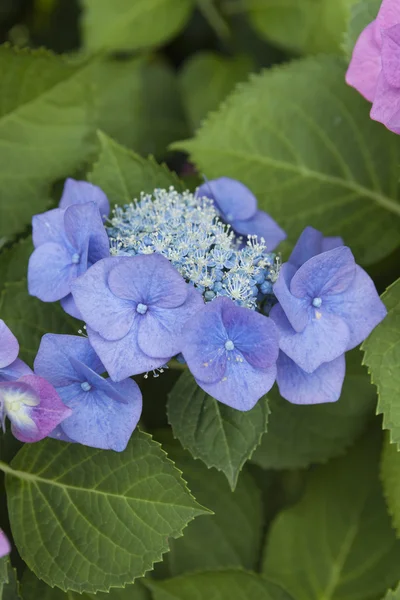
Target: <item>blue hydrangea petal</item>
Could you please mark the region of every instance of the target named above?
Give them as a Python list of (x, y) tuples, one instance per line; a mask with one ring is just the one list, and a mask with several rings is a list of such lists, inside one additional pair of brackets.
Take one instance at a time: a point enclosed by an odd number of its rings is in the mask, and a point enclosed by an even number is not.
[(161, 308), (157, 306), (152, 306), (142, 317), (138, 319), (138, 344), (142, 351), (148, 356), (153, 356), (161, 354), (164, 356), (173, 356), (181, 352), (182, 348), (182, 335), (187, 322), (192, 318), (196, 318), (195, 314), (204, 306), (204, 301), (200, 293), (190, 286), (188, 286), (188, 293), (186, 301), (178, 307), (174, 308)]
[(225, 327), (222, 320), (222, 316), (223, 298), (219, 298), (207, 304), (196, 314), (196, 318), (189, 321), (185, 327), (183, 338), (182, 354), (189, 367), (190, 370), (196, 379), (207, 383), (215, 382), (221, 379), (225, 373), (227, 360), (225, 348), (225, 344), (229, 338)]
[(311, 258), (321, 253), (335, 248), (344, 245), (342, 238), (338, 237), (324, 237), (321, 232), (309, 226), (304, 229), (292, 251), (288, 261), (290, 263), (298, 268)]
[(345, 246), (341, 246), (313, 257), (303, 264), (293, 276), (290, 282), (290, 290), (292, 294), (298, 298), (304, 298), (308, 296), (311, 300), (315, 297), (323, 298), (327, 295), (338, 294), (346, 290), (354, 279), (356, 266), (353, 254), (349, 248)]
[(70, 206), (76, 204), (83, 204), (89, 202), (95, 203), (99, 210), (102, 217), (109, 215), (110, 207), (108, 199), (105, 193), (98, 187), (86, 181), (80, 181), (69, 178), (67, 178), (64, 185), (63, 193), (59, 203), (59, 207), (65, 209)]
[(334, 236), (330, 237), (324, 237), (322, 240), (321, 248), (321, 252), (325, 252), (344, 245), (344, 242), (342, 238), (338, 236)]
[(84, 274), (72, 283), (71, 290), (78, 309), (86, 323), (95, 331), (107, 340), (116, 340), (121, 339), (130, 331), (136, 317), (136, 307), (131, 301), (119, 298), (112, 293), (108, 286), (108, 278), (111, 271), (124, 258), (110, 257), (99, 261), (95, 264)]
[(157, 358), (151, 358), (142, 352), (137, 343), (137, 330), (130, 331), (125, 337), (115, 341), (108, 341), (102, 337), (89, 327), (86, 327), (90, 342), (104, 365), (112, 380), (118, 382), (131, 376), (154, 370), (161, 367), (172, 358), (172, 356)]
[(387, 313), (386, 307), (380, 299), (373, 282), (369, 276), (362, 268), (356, 265), (356, 274), (351, 285), (347, 288), (345, 292), (336, 296), (330, 296), (324, 301), (328, 309), (345, 320), (350, 331), (350, 338), (346, 350), (349, 350), (357, 346), (366, 339), (373, 329), (383, 320)]
[(344, 354), (330, 362), (324, 363), (311, 373), (307, 373), (304, 371), (284, 353), (280, 352), (277, 364), (277, 382), (281, 396), (290, 402), (296, 404), (315, 404), (331, 402), (336, 402), (340, 397), (345, 374), (345, 359)]
[(70, 293), (71, 285), (77, 275), (77, 265), (72, 262), (71, 252), (65, 247), (55, 243), (52, 242), (43, 244), (36, 248), (30, 257), (28, 271), (28, 286), (29, 294), (37, 297), (43, 301), (48, 302), (59, 300)]
[(17, 359), (19, 351), (19, 344), (17, 339), (3, 320), (0, 319), (0, 369), (6, 367), (12, 363)]
[(148, 255), (138, 255), (134, 257), (122, 257), (119, 262), (111, 271), (108, 278), (108, 283), (111, 291), (120, 298), (131, 300), (150, 306), (157, 306), (161, 308), (173, 308), (182, 305), (186, 300), (189, 288), (182, 277), (165, 257), (158, 254), (150, 254)]
[(78, 265), (78, 273), (81, 274), (87, 270), (89, 255), (89, 245), (91, 245), (91, 257), (90, 262), (93, 263), (103, 258), (109, 257), (109, 246), (108, 237), (97, 207), (94, 203), (90, 203), (79, 205), (72, 205), (65, 210), (64, 223), (66, 234), (73, 248), (80, 258)]
[(30, 375), (34, 373), (30, 368), (25, 362), (18, 358), (14, 362), (0, 369), (0, 382), (13, 381), (17, 380), (25, 375)]
[(308, 324), (311, 317), (310, 309), (311, 301), (308, 297), (304, 298), (298, 298), (292, 295), (290, 288), (291, 281), (296, 272), (296, 267), (295, 267), (289, 263), (282, 264), (282, 266), (277, 280), (273, 287), (273, 291), (292, 326), (298, 333), (304, 330)]
[(63, 431), (60, 424), (53, 431), (49, 433), (47, 437), (49, 437), (57, 440), (62, 441), (69, 443), (76, 443), (76, 442), (67, 436)]
[(32, 221), (32, 238), (35, 248), (45, 243), (52, 242), (64, 245), (69, 243), (67, 240), (64, 225), (64, 218), (65, 210), (58, 208), (44, 212), (44, 213), (33, 216)]
[(60, 303), (64, 311), (69, 315), (77, 319), (82, 320), (83, 320), (82, 316), (80, 312), (77, 307), (72, 295), (73, 294), (69, 294), (62, 299), (61, 298)]
[(81, 389), (73, 399), (66, 401), (71, 407), (73, 411), (71, 416), (63, 421), (61, 428), (67, 436), (76, 442), (89, 446), (102, 449), (111, 449), (120, 452), (124, 450), (139, 420), (142, 409), (142, 397), (138, 386), (133, 380), (128, 379), (119, 383), (111, 383), (118, 395), (125, 398), (126, 403), (117, 402), (111, 399), (103, 390), (95, 389), (86, 392)]
[(247, 411), (252, 409), (260, 398), (270, 390), (274, 383), (276, 376), (277, 369), (275, 364), (266, 369), (256, 369), (245, 361), (239, 362), (233, 359), (227, 362), (227, 364), (224, 376), (217, 381), (212, 383), (206, 383), (197, 379), (198, 385), (211, 396), (224, 404), (241, 411)]
[(227, 332), (228, 338), (233, 342), (234, 346), (249, 363), (255, 368), (265, 369), (275, 364), (278, 357), (279, 348), (278, 339), (278, 330), (274, 322), (266, 316), (246, 308), (240, 308), (227, 299), (222, 299), (222, 320)]
[(350, 332), (346, 322), (340, 317), (325, 310), (314, 309), (315, 315), (303, 332), (297, 333), (291, 326), (281, 306), (277, 304), (271, 309), (270, 316), (277, 324), (279, 331), (279, 346), (295, 363), (308, 373), (315, 371), (322, 363), (331, 361), (345, 352), (349, 344)]
[(234, 220), (231, 224), (234, 231), (242, 235), (256, 235), (260, 238), (264, 238), (268, 252), (273, 251), (282, 241), (286, 239), (286, 234), (268, 214), (261, 210), (257, 210), (254, 216), (246, 220)]
[[(81, 385), (90, 386), (98, 391), (102, 391), (109, 398), (117, 402), (123, 403), (127, 403), (126, 399), (118, 390), (118, 386), (114, 386), (111, 379), (106, 379), (93, 370), (88, 366), (72, 356), (69, 359), (76, 372), (77, 372), (80, 378)], [(102, 371), (105, 371), (104, 367), (102, 367)]]
[(222, 177), (214, 180), (207, 181), (198, 188), (197, 194), (200, 198), (204, 196), (213, 200), (223, 219), (229, 223), (236, 220), (244, 220), (249, 219), (253, 216), (257, 209), (257, 201), (254, 195), (245, 185), (238, 181), (227, 177)]
[(91, 346), (89, 340), (86, 338), (78, 336), (57, 334), (45, 334), (42, 338), (34, 363), (34, 369), (36, 374), (48, 380), (57, 388), (80, 382), (81, 378), (74, 367), (71, 363), (70, 358), (72, 357), (76, 360), (86, 365), (93, 371), (100, 374), (106, 370), (101, 361)]

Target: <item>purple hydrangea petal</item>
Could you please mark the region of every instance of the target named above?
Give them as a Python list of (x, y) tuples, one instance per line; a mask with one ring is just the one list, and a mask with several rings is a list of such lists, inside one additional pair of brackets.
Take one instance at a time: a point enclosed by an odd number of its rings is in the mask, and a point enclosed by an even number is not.
[(400, 5), (397, 0), (383, 0), (376, 19), (376, 38), (378, 43), (380, 42), (382, 33), (385, 30), (399, 23), (400, 23)]
[(261, 210), (257, 210), (254, 216), (246, 220), (235, 220), (230, 223), (234, 231), (242, 235), (254, 235), (264, 239), (269, 253), (277, 247), (279, 243), (286, 239), (286, 234), (268, 214)]
[(315, 309), (315, 315), (303, 332), (297, 333), (290, 324), (281, 306), (277, 304), (271, 309), (270, 316), (275, 322), (279, 330), (279, 345), (282, 351), (286, 354), (299, 366), (308, 373), (315, 371), (322, 363), (330, 362), (345, 352), (348, 348), (350, 336), (349, 328), (342, 318), (325, 310)]
[(86, 392), (82, 390), (71, 400), (67, 402), (72, 410), (72, 415), (61, 424), (63, 433), (76, 442), (92, 447), (120, 451), (124, 450), (139, 420), (142, 409), (142, 397), (138, 386), (133, 380), (128, 379), (119, 383), (108, 384), (114, 388), (116, 394), (124, 398), (125, 403), (113, 401), (103, 390), (97, 389)]
[(5, 556), (11, 552), (11, 547), (7, 537), (6, 537), (5, 533), (1, 530), (0, 531), (0, 558), (4, 557)]
[(279, 350), (278, 337), (278, 330), (274, 322), (269, 318), (250, 309), (238, 307), (228, 300), (222, 298), (222, 319), (229, 339), (233, 342), (234, 346), (251, 366), (257, 369), (265, 369), (275, 364), (277, 360)]
[(161, 308), (175, 308), (184, 303), (187, 297), (189, 288), (183, 278), (164, 256), (157, 254), (139, 255), (133, 257), (123, 257), (115, 267), (109, 272), (108, 281), (110, 290), (120, 298), (152, 306), (156, 305)]
[(256, 369), (245, 361), (239, 362), (234, 360), (227, 362), (226, 370), (223, 377), (217, 381), (212, 383), (207, 383), (197, 380), (198, 385), (207, 393), (217, 400), (231, 407), (241, 411), (247, 411), (252, 409), (260, 398), (270, 390), (274, 383), (276, 376), (276, 364), (266, 369)]
[(224, 346), (228, 339), (228, 335), (222, 319), (222, 311), (225, 299), (221, 298), (215, 300), (207, 304), (196, 314), (196, 318), (188, 322), (183, 333), (183, 338), (182, 353), (187, 363), (190, 370), (196, 379), (204, 382), (211, 383), (219, 381), (223, 376), (226, 370), (227, 358)]
[(255, 213), (257, 209), (257, 200), (253, 193), (243, 184), (239, 181), (226, 177), (223, 177), (203, 183), (198, 189), (197, 193), (199, 197), (205, 196), (213, 200), (223, 219), (229, 223), (236, 220), (246, 220), (251, 218)]
[(386, 30), (382, 31), (382, 48), (381, 52), (382, 64), (382, 68), (385, 78), (389, 85), (397, 88), (400, 87), (400, 72), (399, 68), (400, 62), (400, 22)]
[(52, 242), (43, 244), (36, 248), (30, 257), (28, 271), (28, 286), (29, 294), (37, 297), (43, 301), (48, 302), (59, 300), (70, 293), (71, 284), (77, 275), (77, 265), (72, 262), (72, 257), (70, 251), (63, 246)]
[(35, 248), (45, 243), (52, 242), (59, 244), (63, 246), (67, 243), (64, 225), (64, 217), (65, 211), (59, 208), (44, 212), (44, 213), (33, 216), (32, 221), (32, 237)]
[(296, 272), (296, 267), (289, 263), (284, 263), (281, 268), (278, 279), (274, 285), (273, 288), (274, 293), (283, 309), (292, 326), (296, 331), (300, 332), (304, 330), (308, 324), (310, 319), (310, 300), (308, 297), (304, 298), (298, 298), (292, 295), (289, 287), (292, 279)]
[(82, 320), (83, 320), (82, 316), (80, 312), (77, 307), (72, 295), (73, 294), (69, 294), (62, 299), (61, 298), (60, 303), (64, 311), (69, 315), (77, 319)]
[(377, 42), (376, 37), (376, 26), (374, 21), (365, 28), (359, 37), (354, 48), (350, 64), (346, 74), (346, 83), (353, 87), (369, 101), (373, 102), (376, 91), (378, 79), (381, 71), (381, 62), (380, 47)]
[(312, 227), (308, 226), (303, 230), (296, 243), (289, 258), (288, 262), (297, 268), (297, 269), (314, 256), (321, 253), (322, 250), (323, 234)]
[(345, 246), (341, 246), (331, 250), (320, 254), (311, 258), (299, 268), (292, 278), (290, 284), (290, 290), (295, 297), (299, 298), (303, 298), (308, 296), (311, 300), (315, 297), (323, 298), (327, 295), (336, 294), (340, 293), (346, 290), (354, 279), (356, 266), (354, 257), (349, 248)]
[[(69, 359), (77, 374), (79, 375), (81, 384), (88, 384), (97, 391), (102, 391), (109, 398), (117, 402), (126, 403), (127, 401), (125, 397), (119, 393), (118, 388), (114, 386), (111, 379), (106, 379), (81, 361), (70, 355)], [(103, 365), (100, 370), (105, 371)], [(59, 390), (61, 397), (63, 392)]]
[(350, 350), (360, 344), (383, 319), (386, 315), (387, 311), (377, 292), (373, 281), (365, 271), (357, 265), (356, 270), (356, 275), (351, 285), (344, 293), (337, 296), (333, 296), (326, 300), (327, 309), (333, 312), (344, 320), (347, 324), (350, 332), (350, 336), (346, 350)]
[(0, 369), (6, 367), (12, 363), (16, 360), (19, 352), (19, 344), (17, 339), (5, 323), (4, 321), (0, 319)]
[(95, 204), (91, 203), (80, 205), (72, 205), (65, 210), (64, 221), (65, 230), (72, 247), (74, 248), (74, 252), (79, 259), (77, 264), (78, 270), (78, 276), (87, 270), (89, 247), (89, 239), (98, 237), (102, 240), (104, 252), (98, 256), (95, 262), (109, 255), (109, 247), (108, 238), (98, 210)]
[(20, 378), (25, 375), (33, 374), (33, 372), (27, 364), (20, 359), (18, 357), (15, 361), (1, 369), (0, 370), (0, 382), (9, 381), (14, 381)]
[(50, 382), (57, 388), (69, 385), (81, 381), (81, 380), (70, 360), (70, 356), (85, 364), (94, 371), (100, 374), (104, 372), (105, 368), (91, 346), (88, 339), (80, 336), (53, 334), (45, 334), (42, 338), (34, 363), (34, 369), (36, 374), (46, 379)]
[(73, 282), (71, 287), (74, 300), (80, 313), (91, 329), (107, 340), (115, 340), (122, 339), (130, 330), (136, 317), (136, 308), (132, 301), (120, 298), (111, 292), (108, 286), (109, 274), (115, 266), (120, 264), (125, 258), (110, 257), (99, 261), (95, 264), (83, 275)]
[(398, 134), (400, 133), (400, 96), (399, 89), (389, 85), (382, 73), (378, 79), (378, 84), (374, 100), (370, 115), (372, 119), (382, 123), (390, 130)]
[(161, 308), (157, 306), (150, 307), (146, 314), (140, 317), (138, 323), (138, 345), (143, 352), (149, 357), (161, 354), (164, 356), (173, 356), (181, 352), (182, 348), (182, 336), (187, 322), (204, 306), (204, 302), (200, 292), (188, 285), (188, 293), (186, 301), (180, 306), (176, 308)]
[(130, 332), (121, 339), (114, 341), (106, 340), (89, 327), (86, 327), (90, 342), (104, 365), (111, 378), (117, 382), (121, 381), (133, 375), (140, 374), (160, 368), (173, 357), (151, 358), (144, 354), (140, 349), (137, 342), (137, 331)]
[(51, 438), (69, 443), (76, 443), (76, 442), (67, 436), (63, 431), (61, 425), (58, 425), (49, 435), (48, 433), (48, 437)]
[(27, 375), (14, 382), (0, 383), (0, 392), (5, 398), (9, 398), (8, 404), (15, 393), (19, 401), (22, 395), (21, 407), (16, 410), (7, 410), (7, 415), (11, 422), (13, 435), (22, 442), (35, 442), (44, 438), (61, 422), (72, 413), (70, 409), (64, 405), (53, 386), (42, 378), (35, 375)]
[(330, 362), (324, 363), (320, 366), (312, 373), (308, 373), (303, 370), (284, 353), (280, 352), (277, 364), (277, 382), (281, 396), (290, 402), (296, 404), (317, 404), (337, 401), (340, 397), (343, 382), (345, 375), (345, 361), (344, 354)]
[(78, 181), (67, 177), (64, 187), (62, 196), (60, 200), (59, 207), (64, 209), (71, 205), (82, 204), (89, 202), (95, 203), (99, 210), (102, 217), (107, 217), (110, 211), (110, 207), (108, 199), (105, 193), (97, 186), (85, 181)]

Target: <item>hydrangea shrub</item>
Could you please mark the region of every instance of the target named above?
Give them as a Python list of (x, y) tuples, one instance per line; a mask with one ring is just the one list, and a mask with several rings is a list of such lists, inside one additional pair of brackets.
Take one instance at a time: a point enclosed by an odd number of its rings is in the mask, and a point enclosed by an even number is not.
[(400, 6), (397, 0), (325, 1), (275, 7), (234, 2), (181, 2), (82, 1), (63, 8), (61, 2), (36, 3), (29, 13), (22, 9), (4, 8), (4, 45), (0, 46), (0, 154), (2, 158), (0, 205), (0, 598), (27, 600), (90, 597), (141, 600), (226, 600), (383, 600), (399, 596), (400, 444), (400, 205), (399, 201), (400, 127)]

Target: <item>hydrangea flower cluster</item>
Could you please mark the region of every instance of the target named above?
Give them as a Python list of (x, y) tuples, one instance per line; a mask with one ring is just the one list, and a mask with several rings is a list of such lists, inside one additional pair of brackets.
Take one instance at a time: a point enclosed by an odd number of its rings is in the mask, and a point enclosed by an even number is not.
[(1, 529), (0, 532), (0, 558), (4, 557), (5, 556), (10, 553), (11, 549), (10, 544), (5, 534)]
[[(201, 195), (206, 186), (201, 186), (195, 196), (188, 191), (180, 193), (171, 188), (167, 190), (157, 189), (151, 194), (142, 194), (140, 200), (123, 207), (116, 207), (110, 220), (111, 225), (108, 229), (112, 256), (132, 256), (156, 253), (165, 256), (186, 281), (192, 283), (203, 295), (206, 302), (222, 295), (230, 298), (238, 305), (254, 309), (263, 303), (272, 292), (272, 286), (279, 273), (279, 258), (266, 250), (270, 239), (251, 235), (243, 247), (242, 238), (235, 235), (235, 231), (242, 234), (243, 228), (235, 230), (223, 222), (213, 200)], [(270, 233), (275, 248), (276, 234), (273, 225), (264, 233)], [(238, 202), (238, 211), (241, 217), (247, 215)], [(236, 226), (239, 221), (231, 221), (231, 226)], [(251, 207), (255, 204), (250, 195)], [(248, 206), (246, 196), (243, 205)], [(275, 223), (275, 230), (281, 231)], [(265, 215), (273, 224), (272, 218)]]
[(372, 103), (371, 118), (384, 124), (387, 128), (396, 133), (400, 134), (400, 3), (396, 0), (383, 0), (376, 19), (363, 30), (354, 48), (352, 58), (346, 76), (347, 83), (359, 91), (366, 99)]
[[(270, 217), (258, 209), (254, 195), (242, 183), (224, 177), (204, 183), (195, 193), (157, 189), (126, 206), (116, 207), (108, 223), (102, 225), (109, 205), (102, 191), (83, 182), (67, 182), (60, 208), (34, 218), (35, 249), (29, 265), (29, 290), (47, 301), (63, 298), (63, 306), (86, 322), (87, 337), (45, 334), (34, 364), (35, 375), (25, 373), (15, 351), (3, 358), (0, 330), (0, 376), (18, 379), (20, 397), (27, 398), (25, 412), (33, 415), (34, 406), (21, 378), (34, 377), (46, 382), (65, 409), (46, 434), (58, 439), (122, 451), (140, 418), (142, 400), (139, 388), (130, 376), (160, 370), (174, 357), (182, 356), (199, 386), (222, 403), (242, 411), (250, 410), (277, 380), (281, 395), (291, 402), (301, 404), (332, 402), (339, 398), (345, 373), (345, 352), (358, 345), (385, 316), (386, 311), (369, 276), (355, 262), (354, 257), (340, 238), (326, 238), (318, 231), (306, 227), (287, 262), (281, 266), (279, 256), (271, 252), (286, 235)], [(43, 268), (48, 259), (51, 268)]]

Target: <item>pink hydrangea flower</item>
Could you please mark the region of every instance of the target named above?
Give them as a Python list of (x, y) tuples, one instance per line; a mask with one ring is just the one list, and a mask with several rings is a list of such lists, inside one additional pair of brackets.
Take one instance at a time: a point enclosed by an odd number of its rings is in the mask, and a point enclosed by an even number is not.
[(4, 557), (5, 556), (10, 553), (11, 549), (9, 542), (5, 534), (1, 529), (0, 532), (0, 558)]
[(375, 20), (366, 27), (361, 34), (354, 48), (352, 58), (346, 76), (346, 82), (364, 96), (368, 101), (372, 102), (371, 118), (384, 124), (387, 128), (396, 133), (400, 134), (400, 0), (383, 0), (381, 7)]

